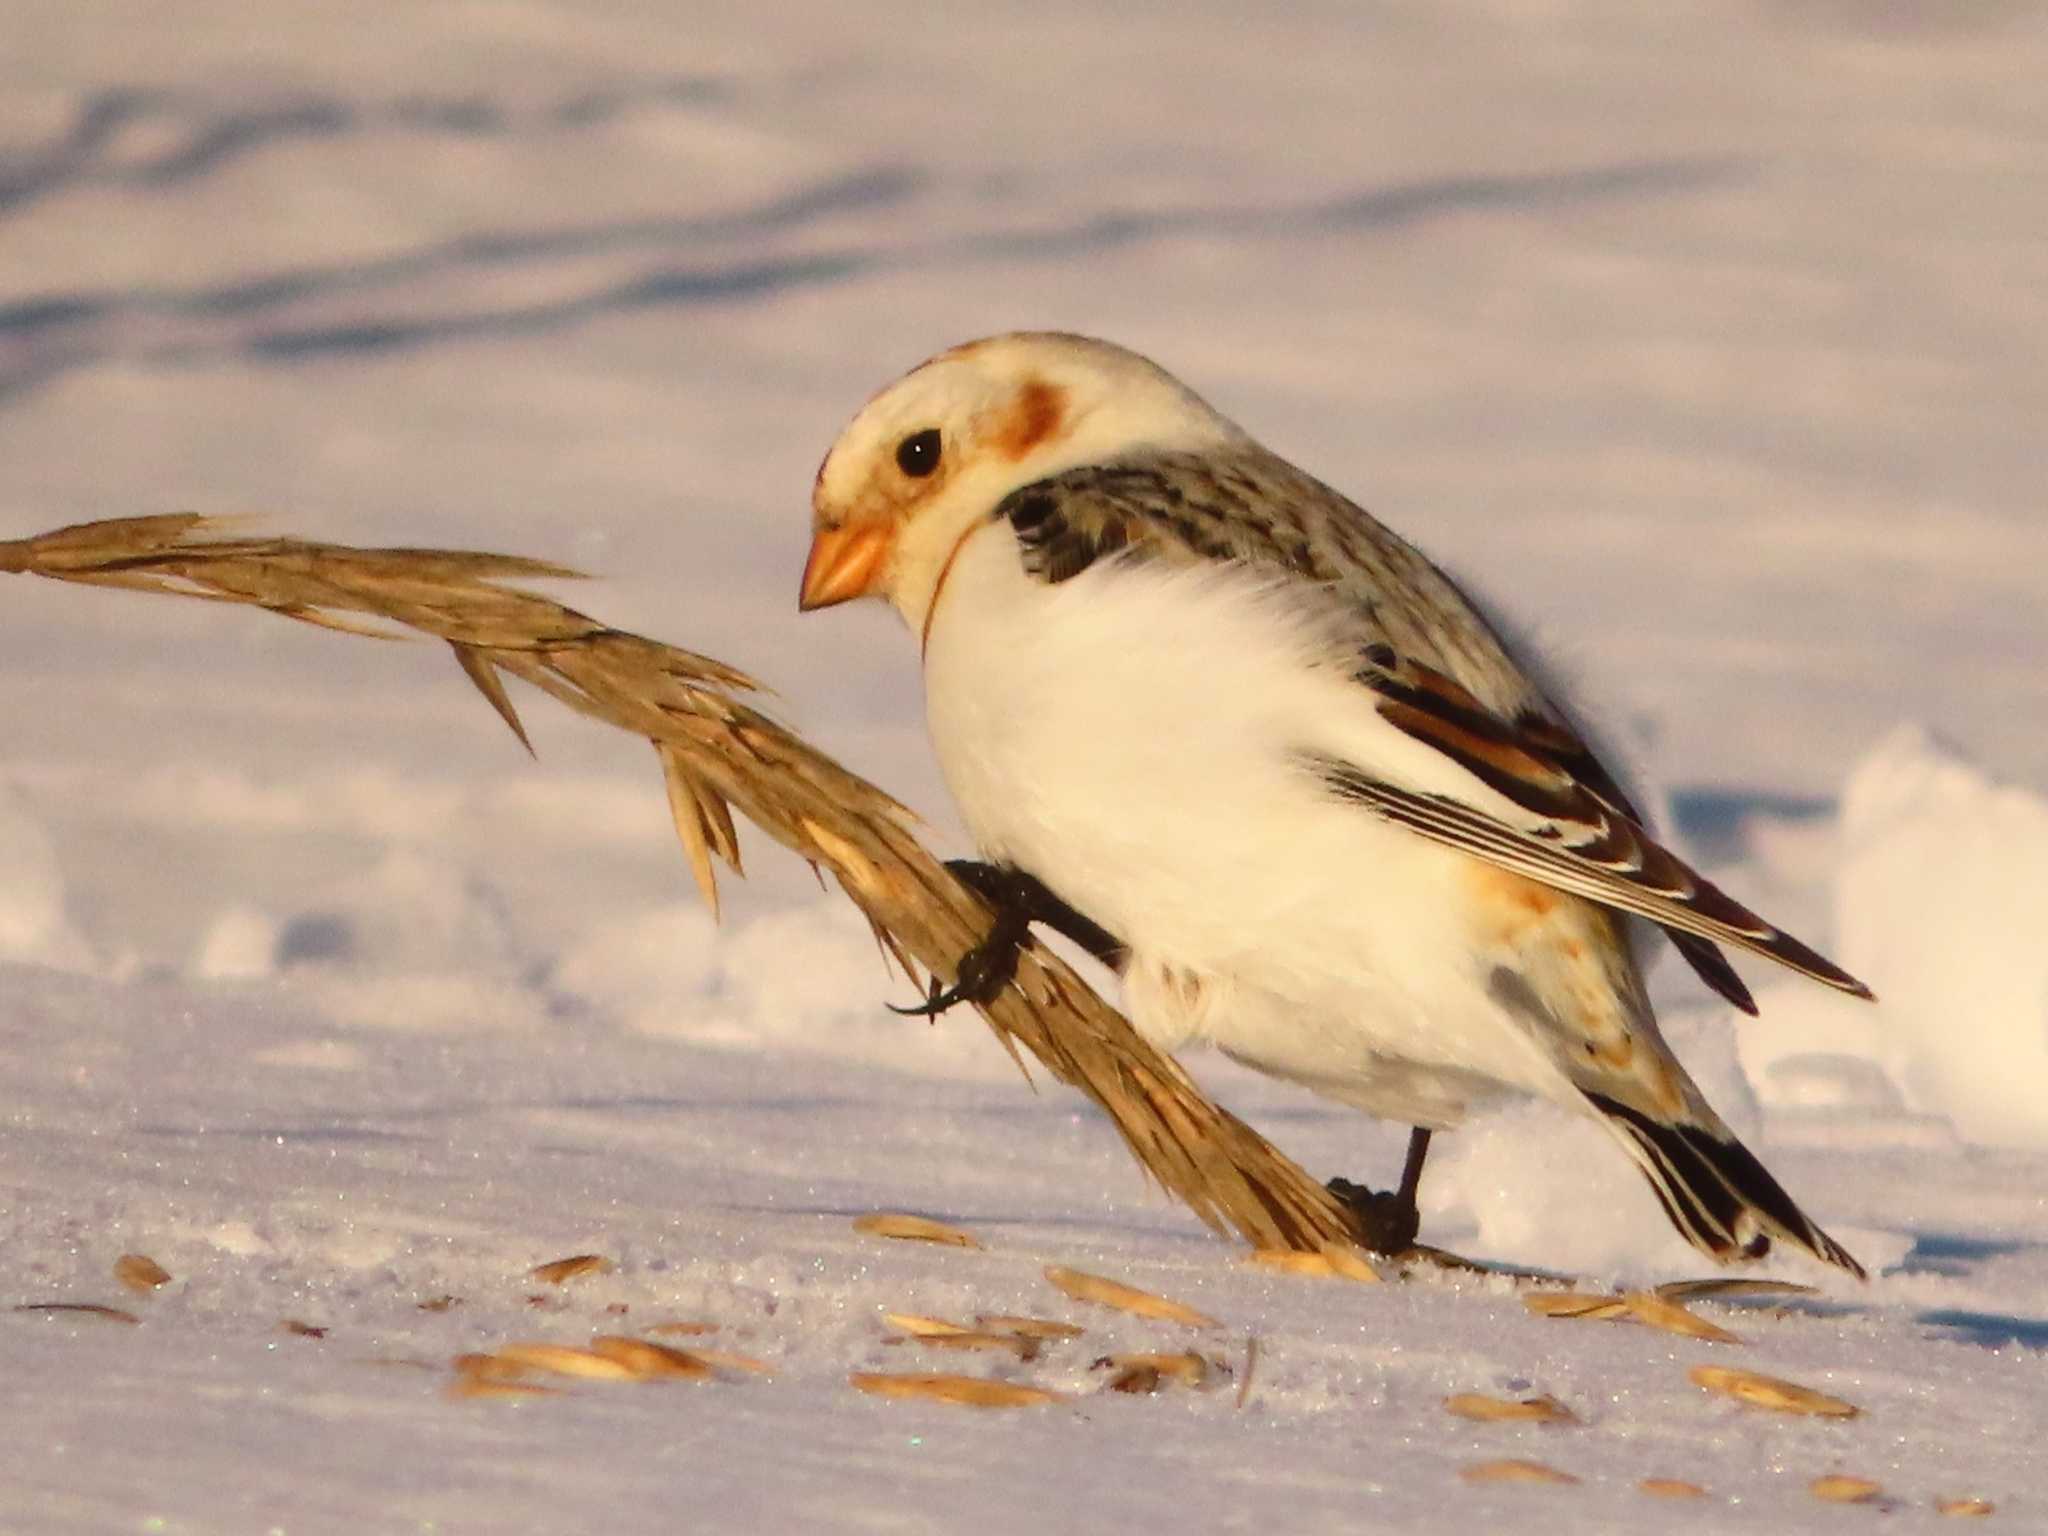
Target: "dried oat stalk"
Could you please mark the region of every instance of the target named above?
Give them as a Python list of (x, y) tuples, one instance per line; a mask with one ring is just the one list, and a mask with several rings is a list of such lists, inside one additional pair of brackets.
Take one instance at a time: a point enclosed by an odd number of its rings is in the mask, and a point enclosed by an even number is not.
[[(355, 634), (390, 635), (394, 626), (445, 641), (468, 677), (522, 742), (527, 739), (503, 680), (509, 673), (582, 713), (649, 740), (662, 766), (676, 825), (697, 884), (716, 910), (718, 862), (741, 869), (734, 810), (812, 864), (830, 869), (897, 960), (948, 979), (991, 922), (989, 909), (922, 847), (907, 809), (742, 700), (757, 687), (746, 675), (717, 661), (622, 631), (506, 582), (574, 575), (547, 562), (480, 552), (356, 548), (294, 539), (241, 536), (195, 513), (91, 522), (0, 545), (0, 571), (256, 606), (289, 618)], [(1022, 958), (1014, 985), (980, 1011), (1014, 1056), (1020, 1046), (1105, 1109), (1140, 1165), (1214, 1229), (1234, 1228), (1256, 1248), (1318, 1251), (1357, 1239), (1348, 1216), (1317, 1182), (1208, 1097), (1050, 952), (1033, 944)]]

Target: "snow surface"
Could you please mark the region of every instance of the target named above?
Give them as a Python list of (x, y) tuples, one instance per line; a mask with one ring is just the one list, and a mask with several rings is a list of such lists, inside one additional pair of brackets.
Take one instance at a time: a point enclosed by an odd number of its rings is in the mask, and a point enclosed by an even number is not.
[[(252, 1531), (1329, 1529), (1836, 1530), (1872, 1518), (1805, 1491), (1825, 1471), (1878, 1478), (1917, 1525), (1940, 1495), (1992, 1498), (1995, 1529), (2039, 1529), (2048, 1305), (2048, 585), (2039, 428), (2048, 417), (2048, 16), (2024, 3), (1185, 5), (1169, 13), (1076, 6), (706, 6), (24, 3), (0, 48), (0, 440), (10, 537), (73, 520), (193, 506), (339, 540), (485, 546), (562, 560), (604, 577), (571, 601), (756, 671), (792, 720), (958, 837), (923, 744), (911, 648), (883, 613), (792, 614), (814, 463), (861, 398), (937, 346), (1019, 324), (1091, 329), (1150, 352), (1276, 446), (1362, 498), (1550, 640), (1717, 877), (1873, 982), (1874, 1010), (1752, 969), (1764, 1017), (1735, 1022), (1671, 966), (1657, 977), (1673, 1036), (1715, 1100), (1814, 1213), (1879, 1272), (1802, 1306), (1714, 1310), (1745, 1346), (1532, 1317), (1497, 1279), (1363, 1288), (1262, 1273), (1144, 1185), (1098, 1116), (1053, 1084), (1031, 1093), (974, 1020), (910, 1023), (852, 911), (759, 843), (721, 931), (696, 906), (646, 750), (532, 704), (530, 763), (433, 648), (371, 645), (190, 604), (10, 581), (0, 621), (0, 1302), (109, 1302), (144, 1320), (0, 1313), (0, 1532)], [(1424, 1186), (1426, 1230), (1461, 1251), (1631, 1284), (1700, 1272), (1597, 1131), (1521, 1106), (1442, 1140)], [(845, 1384), (852, 1370), (967, 1368), (1093, 1393), (1100, 1354), (1183, 1344), (1181, 1329), (1081, 1309), (1039, 1278), (1053, 1261), (1111, 1273), (1211, 1311), (1226, 1388), (1004, 1413), (873, 1401)], [(444, 1399), (451, 1355), (525, 1337), (572, 1340), (670, 1318), (708, 1320), (776, 1376), (714, 1386), (598, 1386), (520, 1404)], [(1313, 1170), (1386, 1180), (1402, 1132), (1206, 1060), (1202, 1078)], [(1071, 1316), (1090, 1332), (1030, 1367), (921, 1356), (884, 1341), (883, 1310)], [(1705, 1398), (1683, 1372), (1713, 1359), (1833, 1389), (1867, 1410), (1849, 1424), (1773, 1417)], [(1454, 1391), (1558, 1395), (1588, 1422), (1565, 1430), (1463, 1424), (1439, 1406)], [(851, 1231), (854, 1215), (907, 1206), (970, 1226), (986, 1253), (886, 1244)], [(1531, 1455), (1584, 1477), (1579, 1488), (1464, 1484), (1461, 1466)], [(526, 1270), (585, 1250), (618, 1266), (553, 1294)], [(134, 1250), (176, 1277), (138, 1299), (110, 1271)], [(1708, 1500), (1650, 1500), (1642, 1476), (1689, 1478)]]

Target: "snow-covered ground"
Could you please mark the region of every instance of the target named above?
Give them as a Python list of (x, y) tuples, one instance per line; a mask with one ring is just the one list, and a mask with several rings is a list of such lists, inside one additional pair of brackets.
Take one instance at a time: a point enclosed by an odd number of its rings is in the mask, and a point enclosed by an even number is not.
[[(1740, 1027), (1667, 969), (1670, 1030), (1725, 1112), (1877, 1278), (1799, 1309), (1717, 1309), (1744, 1346), (1530, 1317), (1501, 1281), (1362, 1287), (1264, 1273), (1145, 1187), (1103, 1123), (1063, 1089), (1030, 1092), (972, 1019), (908, 1023), (857, 919), (765, 846), (720, 931), (696, 908), (647, 751), (534, 704), (530, 763), (433, 648), (371, 645), (199, 605), (9, 581), (0, 603), (0, 1303), (103, 1302), (143, 1319), (0, 1312), (0, 1531), (1049, 1530), (1142, 1524), (1207, 1529), (1831, 1530), (1864, 1517), (1806, 1492), (1829, 1471), (1877, 1478), (1917, 1524), (1941, 1496), (1992, 1499), (1996, 1528), (2038, 1529), (2048, 1494), (2036, 1448), (2048, 1375), (2048, 545), (2040, 430), (2048, 415), (2048, 17), (2029, 4), (1542, 4), (1106, 7), (712, 6), (24, 3), (9, 8), (0, 56), (0, 536), (143, 510), (250, 512), (312, 537), (505, 548), (601, 576), (572, 601), (757, 672), (793, 721), (956, 835), (922, 740), (911, 648), (881, 612), (793, 615), (814, 463), (866, 393), (944, 343), (1023, 324), (1098, 331), (1153, 354), (1262, 436), (1374, 507), (1559, 646), (1717, 876), (1874, 983), (1876, 1010), (1752, 971), (1765, 1015)], [(1534, 1108), (1506, 1110), (1443, 1142), (1424, 1189), (1429, 1232), (1463, 1251), (1632, 1283), (1699, 1272), (1601, 1138)], [(668, 1319), (708, 1321), (775, 1375), (703, 1386), (588, 1385), (519, 1403), (444, 1398), (449, 1357), (518, 1339), (580, 1340)], [(1236, 1372), (1218, 1391), (1096, 1396), (1095, 1358), (1193, 1336), (1064, 1301), (1040, 1277), (1048, 1262), (1104, 1271), (1194, 1303), (1227, 1325), (1197, 1344)], [(1386, 1179), (1401, 1133), (1213, 1062), (1203, 1079), (1315, 1171)], [(885, 1312), (1067, 1316), (1090, 1331), (1026, 1366), (884, 1343)], [(1074, 1405), (1002, 1412), (871, 1400), (846, 1375), (916, 1364), (1071, 1389)], [(1704, 1360), (1792, 1376), (1864, 1407), (1849, 1423), (1778, 1417), (1708, 1399), (1684, 1377)], [(984, 1253), (883, 1243), (850, 1230), (858, 1213), (907, 1206), (971, 1227)], [(1456, 1391), (1559, 1396), (1578, 1428), (1469, 1425), (1440, 1407)], [(1462, 1466), (1532, 1456), (1584, 1478), (1580, 1487), (1466, 1484)], [(588, 1250), (617, 1267), (554, 1292), (525, 1271)], [(175, 1279), (138, 1298), (111, 1277), (121, 1253), (151, 1254)], [(1695, 1481), (1706, 1499), (1652, 1500), (1642, 1477)]]

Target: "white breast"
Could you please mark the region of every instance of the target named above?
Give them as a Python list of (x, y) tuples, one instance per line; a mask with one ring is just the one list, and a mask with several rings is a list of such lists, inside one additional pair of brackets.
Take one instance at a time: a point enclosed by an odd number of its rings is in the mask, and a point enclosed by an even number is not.
[(932, 618), (925, 659), (928, 724), (943, 772), (972, 834), (987, 856), (1021, 865), (1133, 947), (1138, 975), (1186, 977), (1210, 987), (1202, 1005), (1171, 1020), (1160, 1002), (1188, 989), (1147, 981), (1128, 1000), (1153, 999), (1148, 1032), (1171, 1037), (1195, 1029), (1266, 1069), (1339, 1092), (1346, 1076), (1370, 1077), (1373, 1056), (1521, 1079), (1549, 1073), (1535, 1058), (1522, 1065), (1478, 974), (1459, 901), (1466, 861), (1334, 801), (1297, 766), (1298, 753), (1319, 750), (1426, 771), (1421, 749), (1368, 708), (1309, 588), (1270, 582), (1238, 568), (1103, 562), (1062, 584), (1044, 585), (1023, 572), (1010, 529), (995, 523), (973, 534), (956, 557)]

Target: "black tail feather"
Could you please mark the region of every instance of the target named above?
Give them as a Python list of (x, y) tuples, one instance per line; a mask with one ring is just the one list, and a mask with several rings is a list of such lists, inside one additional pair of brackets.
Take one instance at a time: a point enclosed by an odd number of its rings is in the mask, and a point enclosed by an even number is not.
[(1789, 1240), (1822, 1260), (1865, 1279), (1865, 1272), (1858, 1261), (1809, 1219), (1750, 1151), (1731, 1136), (1723, 1139), (1699, 1127), (1661, 1123), (1608, 1097), (1588, 1091), (1585, 1097), (1621, 1135), (1671, 1222), (1693, 1245), (1722, 1263), (1762, 1257), (1769, 1251), (1774, 1236)]

